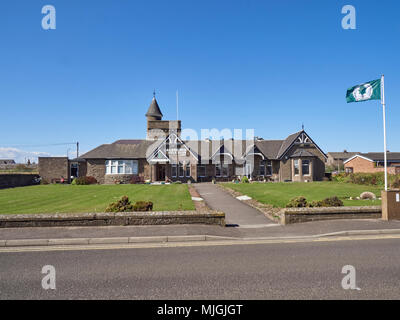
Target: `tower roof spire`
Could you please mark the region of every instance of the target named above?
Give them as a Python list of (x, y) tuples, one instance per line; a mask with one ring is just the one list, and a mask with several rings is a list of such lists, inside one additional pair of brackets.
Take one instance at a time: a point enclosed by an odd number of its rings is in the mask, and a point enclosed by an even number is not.
[(162, 118), (163, 116), (163, 115), (160, 109), (156, 99), (155, 96), (155, 89), (153, 92), (153, 98), (148, 110), (145, 116), (147, 117), (149, 116), (154, 117), (158, 117)]

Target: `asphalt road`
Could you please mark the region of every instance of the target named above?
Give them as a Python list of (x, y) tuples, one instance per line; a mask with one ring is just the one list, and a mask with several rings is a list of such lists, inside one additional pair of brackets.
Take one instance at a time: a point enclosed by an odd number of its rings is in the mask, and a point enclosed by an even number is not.
[[(143, 248), (67, 251), (12, 252), (0, 252), (0, 299), (7, 299), (400, 299), (400, 239), (386, 239), (384, 240), (366, 240), (240, 245), (177, 247), (179, 248)], [(356, 270), (356, 285), (362, 290), (344, 290), (341, 286), (342, 279), (345, 275), (341, 273), (343, 265), (353, 265)], [(41, 271), (44, 265), (54, 265), (56, 272), (56, 290), (43, 290), (41, 284), (43, 275)]]

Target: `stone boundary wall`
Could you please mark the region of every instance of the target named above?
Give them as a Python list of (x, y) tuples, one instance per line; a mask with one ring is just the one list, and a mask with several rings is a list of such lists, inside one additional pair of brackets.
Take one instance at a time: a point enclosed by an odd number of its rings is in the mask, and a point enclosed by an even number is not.
[(6, 174), (0, 174), (0, 189), (7, 188), (18, 187), (27, 186), (35, 184), (34, 179), (38, 178), (40, 176), (37, 174), (10, 174), (4, 173)]
[(40, 227), (63, 226), (115, 226), (138, 225), (159, 225), (182, 224), (201, 224), (225, 226), (225, 213), (198, 213), (195, 211), (164, 211), (162, 212), (140, 212), (118, 213), (81, 213), (49, 214), (32, 214), (0, 215), (0, 228), (27, 227)]
[(379, 206), (360, 206), (358, 207), (331, 207), (309, 208), (286, 208), (281, 210), (281, 224), (288, 224), (321, 220), (348, 219), (378, 219), (382, 217), (382, 208)]

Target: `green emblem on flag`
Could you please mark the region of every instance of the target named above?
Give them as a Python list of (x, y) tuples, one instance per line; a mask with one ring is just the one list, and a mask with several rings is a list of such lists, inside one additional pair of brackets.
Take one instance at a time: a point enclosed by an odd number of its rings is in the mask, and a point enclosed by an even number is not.
[(381, 99), (381, 79), (377, 79), (363, 84), (352, 87), (347, 90), (346, 97), (347, 103), (352, 102), (358, 102), (370, 100), (377, 100)]

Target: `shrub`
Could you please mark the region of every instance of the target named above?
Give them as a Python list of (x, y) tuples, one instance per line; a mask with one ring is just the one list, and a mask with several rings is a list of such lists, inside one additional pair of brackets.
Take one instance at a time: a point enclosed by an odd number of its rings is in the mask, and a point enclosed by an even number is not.
[(332, 196), (334, 197), (325, 198), (324, 200), (318, 201), (319, 206), (322, 207), (338, 207), (343, 206), (343, 202), (336, 196)]
[[(376, 172), (374, 173), (343, 173), (332, 175), (332, 181), (358, 184), (367, 185), (371, 185), (384, 186), (384, 172)], [(397, 180), (400, 187), (400, 175), (395, 175), (389, 174), (388, 179), (390, 183), (395, 183)]]
[(48, 185), (49, 183), (47, 180), (42, 178), (40, 181), (40, 184), (43, 185)]
[(243, 183), (249, 183), (249, 180), (247, 176), (243, 176), (242, 180), (240, 181)]
[(338, 173), (340, 174), (336, 174), (332, 175), (332, 181), (341, 182), (350, 182), (350, 179), (349, 174), (345, 173)]
[(149, 201), (138, 201), (134, 204), (133, 209), (135, 211), (152, 211), (153, 207), (153, 203)]
[(119, 200), (108, 205), (106, 209), (104, 210), (107, 212), (123, 212), (144, 211), (151, 211), (153, 208), (153, 203), (149, 201), (138, 201), (134, 204), (131, 203), (128, 197), (129, 196), (122, 196)]
[(307, 202), (305, 197), (301, 196), (291, 199), (290, 202), (285, 206), (288, 208), (296, 208), (305, 207), (307, 206)]
[(90, 176), (83, 176), (85, 177), (81, 177), (75, 178), (72, 184), (77, 185), (84, 185), (97, 184), (97, 180), (94, 177)]
[(133, 206), (129, 200), (128, 196), (123, 196), (116, 202), (114, 202), (109, 205), (106, 209), (105, 211), (108, 212), (125, 212), (134, 211)]
[(320, 201), (311, 201), (309, 204), (308, 202), (306, 206), (308, 207), (312, 207), (310, 208), (315, 207), (320, 207), (321, 205)]
[(400, 187), (400, 178), (398, 177), (397, 177), (390, 183), (390, 187), (395, 189), (399, 189)]
[(343, 202), (337, 197), (335, 196), (327, 198), (323, 199), (325, 200), (307, 202), (306, 198), (305, 198), (301, 196), (299, 197), (294, 198), (285, 206), (288, 208), (294, 208), (315, 207), (336, 207), (343, 206)]

